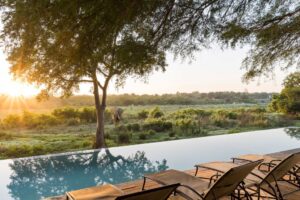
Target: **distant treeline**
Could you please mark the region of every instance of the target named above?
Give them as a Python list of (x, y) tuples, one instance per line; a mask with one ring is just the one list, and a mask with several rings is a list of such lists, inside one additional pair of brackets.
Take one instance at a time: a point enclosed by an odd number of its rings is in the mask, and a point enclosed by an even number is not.
[[(268, 103), (272, 97), (273, 93), (265, 93), (267, 92), (259, 93), (233, 92), (216, 92), (204, 93), (195, 92), (191, 93), (179, 93), (173, 94), (151, 95), (142, 95), (130, 94), (112, 95), (108, 96), (108, 100), (107, 101), (109, 106), (117, 106), (140, 105), (190, 105), (213, 104), (220, 104), (243, 103)], [(53, 108), (65, 106), (90, 106), (94, 105), (94, 100), (93, 96), (85, 95), (72, 96), (72, 97), (65, 99), (58, 98), (56, 97), (52, 97), (48, 100), (43, 102), (37, 102), (35, 98), (17, 98), (13, 100), (6, 96), (2, 95), (0, 98), (0, 109), (5, 109), (9, 108), (12, 109), (41, 108)]]

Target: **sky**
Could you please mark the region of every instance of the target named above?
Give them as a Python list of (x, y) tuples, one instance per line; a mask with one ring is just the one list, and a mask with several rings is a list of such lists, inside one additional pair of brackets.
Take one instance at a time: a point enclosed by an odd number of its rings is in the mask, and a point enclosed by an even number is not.
[[(110, 84), (109, 91), (110, 94), (121, 94), (125, 93), (146, 94), (157, 94), (183, 92), (205, 92), (228, 91), (242, 92), (246, 91), (251, 92), (279, 92), (282, 88), (281, 82), (288, 73), (278, 70), (275, 72), (275, 76), (272, 80), (264, 78), (253, 81), (248, 84), (242, 82), (242, 77), (245, 71), (241, 69), (242, 60), (246, 55), (248, 50), (247, 48), (229, 49), (222, 50), (218, 45), (213, 45), (211, 49), (203, 50), (194, 54), (194, 60), (189, 59), (183, 60), (181, 58), (174, 60), (172, 53), (167, 55), (167, 60), (168, 66), (166, 72), (153, 72), (148, 78), (146, 83), (142, 80), (136, 80), (131, 78), (127, 79), (124, 87), (115, 89), (113, 82)], [(0, 50), (0, 94), (7, 94), (15, 96), (21, 95), (26, 96), (34, 95), (38, 93), (38, 89), (25, 83), (20, 82), (13, 79), (9, 72), (9, 64), (6, 60), (6, 57), (2, 50)], [(81, 85), (79, 94), (90, 94), (91, 88), (89, 85)]]

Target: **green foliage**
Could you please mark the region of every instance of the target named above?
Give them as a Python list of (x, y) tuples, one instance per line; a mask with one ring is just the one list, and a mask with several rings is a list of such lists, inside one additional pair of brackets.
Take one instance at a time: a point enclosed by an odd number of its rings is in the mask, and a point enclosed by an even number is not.
[(296, 72), (292, 73), (286, 77), (283, 83), (283, 86), (286, 88), (300, 88), (300, 72)]
[(143, 127), (143, 130), (153, 130), (157, 132), (161, 132), (171, 130), (173, 126), (172, 122), (165, 121), (161, 119), (150, 119), (146, 121), (145, 120), (145, 124), (144, 122), (142, 129)]
[(5, 132), (2, 132), (1, 130), (0, 135), (0, 140), (10, 140), (14, 137), (12, 135)]
[(149, 117), (152, 118), (159, 118), (163, 116), (164, 116), (164, 114), (160, 109), (159, 107), (156, 107), (149, 112)]
[(139, 139), (142, 140), (146, 140), (148, 138), (148, 134), (146, 133), (140, 133), (139, 135)]
[[(268, 93), (264, 92), (260, 93), (228, 92), (214, 92), (204, 93), (194, 92), (192, 93), (179, 93), (173, 94), (151, 95), (124, 94), (114, 95), (108, 95), (107, 100), (107, 104), (110, 106), (120, 106), (143, 105), (147, 106), (154, 105), (166, 106), (177, 105), (204, 105), (212, 104), (210, 105), (233, 104), (239, 104), (240, 103), (245, 104), (268, 103), (270, 99), (268, 98), (274, 93)], [(24, 104), (21, 105), (13, 102), (10, 104), (0, 104), (0, 109), (24, 110), (52, 110), (57, 108), (72, 107), (72, 108), (85, 107), (82, 109), (87, 109), (87, 112), (90, 117), (83, 117), (91, 121), (95, 120), (96, 114), (94, 114), (95, 108), (93, 108), (94, 100), (94, 96), (84, 95), (75, 95), (77, 96), (72, 96), (67, 99), (63, 99), (56, 97), (50, 97), (47, 101), (37, 102), (34, 97), (20, 97)], [(144, 119), (148, 117), (149, 108), (141, 110), (141, 119)], [(0, 95), (0, 102), (7, 102), (9, 97), (5, 95)], [(107, 109), (109, 113), (110, 108)]]
[(147, 134), (151, 136), (153, 136), (157, 133), (153, 130), (148, 130)]
[(64, 119), (77, 118), (80, 116), (78, 110), (74, 108), (68, 107), (64, 108), (59, 108), (55, 109), (52, 113), (52, 115), (58, 118)]
[(118, 142), (121, 144), (126, 144), (130, 143), (132, 137), (130, 133), (126, 132), (120, 132), (118, 135)]
[(2, 120), (2, 122), (3, 126), (7, 128), (16, 128), (22, 126), (22, 120), (20, 116), (15, 114), (11, 114), (7, 116)]
[[(116, 127), (112, 125), (106, 125), (106, 133), (105, 135), (106, 143), (109, 147), (127, 144), (131, 144), (195, 137), (200, 137), (210, 135), (232, 133), (250, 130), (254, 130), (267, 128), (289, 126), (294, 125), (295, 118), (291, 116), (267, 112), (264, 108), (257, 107), (253, 108), (222, 108), (213, 109), (214, 107), (205, 108), (201, 107), (191, 107), (187, 109), (182, 109), (178, 106), (173, 106), (164, 108), (165, 116), (160, 118), (149, 118), (144, 121), (140, 120), (139, 123), (136, 123), (138, 111), (145, 109), (151, 109), (151, 107), (136, 107), (124, 108), (126, 111), (132, 109), (131, 113), (126, 112), (124, 116), (124, 122)], [(70, 118), (70, 120), (76, 120), (75, 125), (68, 126), (68, 119), (64, 119), (58, 118), (50, 114), (43, 114), (24, 112), (18, 115), (20, 120), (20, 125), (19, 129), (4, 127), (0, 129), (0, 158), (9, 158), (58, 152), (62, 152), (83, 149), (89, 149), (93, 146), (92, 141), (95, 141), (95, 136), (90, 133), (96, 128), (96, 123), (88, 123), (82, 118)], [(24, 127), (23, 119), (25, 119), (27, 126), (35, 128)], [(78, 108), (79, 115), (84, 108)], [(129, 118), (134, 115), (136, 118)]]
[(280, 112), (288, 114), (298, 115), (300, 112), (300, 72), (290, 74), (285, 80), (284, 83), (285, 88), (283, 89), (279, 95), (273, 95), (271, 103), (269, 104), (269, 108), (271, 111)]
[(88, 107), (84, 107), (81, 111), (79, 115), (80, 120), (83, 121), (87, 122), (88, 123), (95, 123), (97, 120), (95, 108)]
[(140, 125), (138, 123), (134, 123), (132, 124), (128, 124), (127, 126), (127, 130), (131, 131), (136, 132), (140, 131)]
[(141, 110), (143, 111), (138, 112), (138, 118), (140, 119), (144, 119), (148, 118), (149, 112), (150, 111), (145, 110)]
[(176, 132), (172, 131), (170, 132), (169, 133), (169, 137), (175, 137), (176, 136)]
[(66, 124), (69, 126), (75, 126), (80, 124), (80, 121), (78, 119), (74, 118), (71, 118), (66, 120)]

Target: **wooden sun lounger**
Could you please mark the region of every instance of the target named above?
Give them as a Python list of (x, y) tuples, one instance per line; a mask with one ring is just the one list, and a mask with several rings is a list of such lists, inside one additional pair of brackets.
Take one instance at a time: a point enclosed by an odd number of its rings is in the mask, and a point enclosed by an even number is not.
[(88, 188), (72, 191), (66, 193), (67, 197), (67, 199), (74, 200), (167, 200), (180, 184), (176, 183), (172, 184), (147, 190), (140, 191), (133, 193), (128, 194), (124, 194), (124, 192), (115, 186), (110, 184), (103, 185), (94, 187)]
[[(185, 198), (191, 200), (198, 199), (209, 200), (218, 199), (226, 197), (230, 197), (239, 198), (241, 194), (245, 197), (250, 197), (244, 188), (243, 179), (262, 161), (256, 161), (234, 167), (229, 170), (220, 177), (219, 177), (211, 186), (209, 182), (183, 172), (175, 170), (169, 170), (158, 173), (147, 175), (144, 176), (144, 186), (147, 179), (149, 179), (163, 185), (171, 184), (178, 181), (181, 185), (177, 188), (176, 192)], [(243, 191), (243, 194), (238, 192), (236, 195), (235, 190)]]
[[(289, 193), (283, 194), (281, 188), (284, 182), (285, 187), (289, 189), (290, 191), (295, 192), (299, 191), (299, 187), (294, 184), (289, 182), (289, 184), (287, 187), (287, 181), (281, 182), (283, 177), (290, 172), (290, 171), (296, 164), (300, 162), (300, 152), (299, 152), (288, 155), (283, 159), (276, 165), (267, 172), (262, 172), (256, 169), (253, 170), (251, 174), (247, 176), (246, 180), (250, 182), (254, 182), (254, 185), (247, 187), (253, 190), (256, 196), (260, 197), (260, 190), (267, 192), (276, 199), (283, 199), (283, 197), (289, 195)], [(236, 163), (224, 162), (212, 162), (210, 163), (204, 163), (195, 165), (197, 170), (196, 169), (196, 174), (199, 168), (210, 169), (208, 170), (213, 170), (219, 173), (223, 173), (230, 168), (235, 167), (241, 165)], [(255, 189), (252, 187), (255, 186)]]
[(274, 167), (279, 162), (286, 157), (292, 154), (300, 152), (300, 148), (296, 148), (298, 149), (295, 149), (274, 153), (262, 155), (258, 154), (253, 154), (239, 155), (241, 156), (231, 158), (233, 162), (233, 163), (242, 162), (254, 161), (257, 160), (262, 159), (264, 160), (261, 166), (267, 166), (267, 171), (269, 171), (271, 167)]
[(121, 190), (115, 186), (110, 184), (107, 184), (105, 185), (98, 186), (86, 188), (78, 190), (72, 191), (66, 193), (67, 197), (67, 199), (71, 200), (75, 200), (98, 199), (96, 198), (103, 200), (110, 200), (114, 199), (119, 196), (125, 193)]

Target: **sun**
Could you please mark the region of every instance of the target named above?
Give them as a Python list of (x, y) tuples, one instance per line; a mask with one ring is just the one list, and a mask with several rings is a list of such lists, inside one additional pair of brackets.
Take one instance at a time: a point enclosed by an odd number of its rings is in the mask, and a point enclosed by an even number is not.
[(8, 96), (15, 97), (19, 97), (23, 96), (24, 97), (28, 97), (36, 95), (38, 93), (37, 89), (27, 84), (15, 81), (10, 81), (10, 83), (6, 85), (5, 89), (3, 89), (4, 91), (2, 92), (8, 95)]

